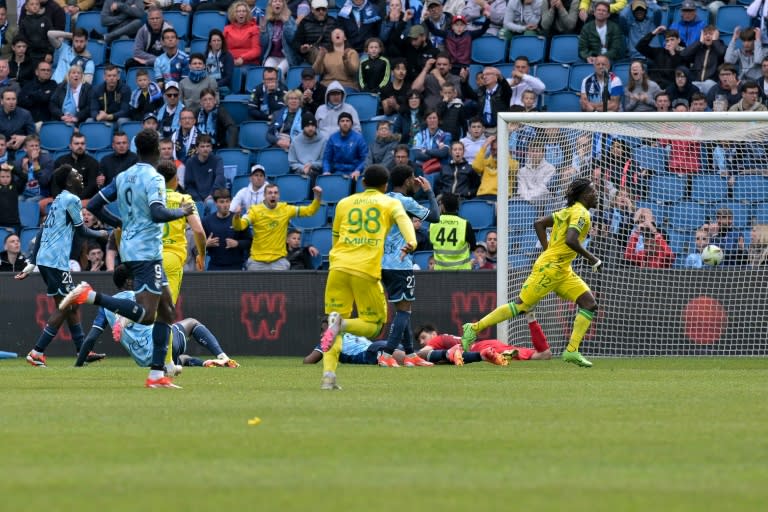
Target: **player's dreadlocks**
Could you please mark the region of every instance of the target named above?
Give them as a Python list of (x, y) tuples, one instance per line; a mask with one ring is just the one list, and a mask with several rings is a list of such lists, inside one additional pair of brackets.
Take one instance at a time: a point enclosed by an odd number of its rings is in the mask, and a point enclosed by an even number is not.
[(567, 206), (572, 206), (576, 202), (577, 202), (582, 193), (592, 184), (591, 180), (587, 178), (577, 178), (570, 184), (566, 192), (566, 196)]

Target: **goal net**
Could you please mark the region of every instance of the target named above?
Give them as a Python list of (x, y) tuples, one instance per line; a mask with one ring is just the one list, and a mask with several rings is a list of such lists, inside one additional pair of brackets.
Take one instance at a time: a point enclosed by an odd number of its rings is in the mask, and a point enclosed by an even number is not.
[[(598, 313), (580, 348), (586, 356), (723, 355), (751, 356), (768, 354), (768, 115), (749, 113), (644, 113), (640, 114), (526, 113), (501, 113), (498, 125), (499, 194), (497, 204), (498, 247), (497, 300), (500, 305), (515, 300), (541, 249), (533, 227), (533, 220), (565, 206), (565, 191), (574, 178), (590, 177), (599, 193), (598, 206), (591, 211), (592, 226), (586, 247), (604, 262), (602, 272), (595, 274), (581, 257), (573, 261), (573, 269), (587, 282), (598, 300)], [(556, 354), (567, 344), (577, 308), (551, 294), (534, 309)], [(530, 341), (525, 319), (517, 318), (498, 326), (497, 337), (524, 345)], [(702, 249), (711, 243), (723, 249), (722, 263), (714, 266), (701, 262)]]

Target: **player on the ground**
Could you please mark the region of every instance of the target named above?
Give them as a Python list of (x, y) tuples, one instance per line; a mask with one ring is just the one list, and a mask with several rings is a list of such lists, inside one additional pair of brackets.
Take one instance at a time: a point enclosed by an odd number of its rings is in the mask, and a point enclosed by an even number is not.
[[(205, 266), (206, 242), (206, 236), (196, 206), (193, 213), (186, 217), (182, 217), (168, 222), (163, 226), (163, 251), (162, 258), (163, 268), (168, 280), (173, 304), (176, 305), (182, 282), (184, 265), (187, 258), (187, 241), (186, 232), (187, 224), (191, 228), (197, 250), (196, 265), (197, 271), (203, 271)], [(171, 208), (178, 208), (184, 203), (194, 203), (192, 197), (181, 193), (176, 190), (178, 186), (177, 169), (175, 163), (170, 160), (162, 160), (158, 163), (157, 171), (164, 178), (166, 186), (166, 207)], [(171, 338), (165, 359), (166, 371), (172, 363), (173, 340)]]
[[(406, 242), (396, 225), (389, 232), (386, 239), (382, 264), (382, 283), (387, 293), (389, 302), (394, 303), (395, 311), (386, 345), (377, 361), (380, 367), (398, 367), (398, 362), (391, 355), (400, 344), (407, 355), (402, 363), (406, 366), (433, 366), (414, 352), (413, 332), (411, 326), (411, 304), (415, 299), (415, 280), (412, 257), (408, 253), (404, 258), (401, 250)], [(422, 177), (415, 177), (412, 167), (405, 165), (398, 165), (391, 170), (390, 181), (393, 190), (387, 195), (400, 201), (408, 215), (429, 222), (438, 222), (440, 218), (439, 208), (429, 181)], [(413, 195), (419, 187), (426, 193), (430, 202), (430, 208), (426, 208), (413, 199)]]
[[(336, 370), (342, 343), (341, 333), (346, 332), (369, 338), (375, 337), (381, 330), (386, 320), (386, 301), (381, 283), (381, 266), (385, 239), (393, 224), (397, 224), (406, 242), (400, 250), (403, 256), (416, 248), (417, 242), (412, 222), (399, 201), (384, 194), (390, 174), (382, 165), (371, 165), (365, 169), (363, 176), (364, 191), (342, 199), (336, 206), (333, 228), (333, 244), (330, 254), (330, 269), (326, 283), (324, 305), (328, 318), (328, 327), (321, 339), (323, 354), (323, 375), (321, 389), (327, 390), (340, 389), (336, 382)], [(355, 305), (358, 312), (358, 318), (350, 318)]]
[[(591, 224), (589, 209), (597, 206), (597, 192), (592, 182), (585, 178), (578, 178), (571, 183), (566, 192), (567, 207), (538, 219), (534, 223), (537, 236), (544, 250), (534, 264), (530, 275), (523, 285), (516, 301), (499, 307), (476, 323), (468, 323), (463, 325), (462, 345), (466, 351), (475, 340), (478, 332), (518, 315), (532, 310), (536, 304), (550, 292), (554, 292), (563, 299), (577, 303), (578, 310), (569, 342), (562, 356), (563, 361), (590, 368), (593, 364), (582, 356), (578, 350), (581, 342), (589, 327), (597, 309), (597, 304), (594, 296), (587, 285), (572, 269), (571, 262), (578, 254), (587, 259), (595, 272), (600, 270), (602, 262), (582, 245), (589, 232)], [(547, 228), (552, 228), (548, 241)]]
[[(135, 138), (139, 162), (117, 175), (115, 179), (89, 202), (88, 209), (104, 222), (118, 226), (122, 223), (122, 234), (119, 250), (122, 263), (126, 265), (133, 276), (136, 301), (117, 298), (95, 292), (88, 283), (82, 282), (65, 297), (60, 306), (88, 303), (103, 307), (135, 322), (145, 325), (153, 325), (153, 351), (149, 375), (145, 382), (147, 388), (180, 388), (164, 375), (164, 362), (175, 312), (168, 283), (162, 265), (162, 235), (164, 223), (189, 215), (194, 211), (194, 204), (184, 203), (177, 209), (168, 209), (165, 205), (166, 196), (164, 178), (154, 169), (159, 159), (159, 143), (157, 131), (141, 130)], [(118, 200), (120, 219), (111, 214), (105, 207), (110, 201)]]
[[(172, 360), (174, 365), (236, 368), (240, 365), (224, 352), (215, 336), (201, 323), (193, 318), (187, 318), (172, 325)], [(82, 366), (88, 354), (101, 334), (107, 326), (111, 327), (113, 338), (123, 346), (139, 366), (148, 367), (151, 363), (153, 348), (152, 326), (139, 324), (131, 321), (103, 308), (99, 308), (98, 313), (80, 351), (75, 366)], [(114, 297), (131, 300), (135, 300), (135, 296), (133, 279), (127, 266), (122, 264), (114, 270), (113, 281), (120, 291)], [(188, 336), (192, 338), (214, 355), (215, 359), (203, 361), (189, 356), (183, 357)], [(180, 369), (173, 367), (173, 374), (178, 373)]]
[[(65, 296), (73, 287), (69, 264), (69, 260), (74, 232), (86, 238), (101, 238), (106, 240), (109, 232), (102, 230), (91, 230), (84, 225), (81, 213), (82, 206), (78, 195), (83, 189), (83, 177), (69, 165), (63, 165), (55, 170), (53, 178), (58, 187), (62, 190), (53, 201), (34, 248), (32, 256), (25, 268), (14, 277), (19, 280), (25, 279), (37, 265), (39, 272), (47, 287), (47, 295), (54, 298), (56, 305), (60, 306)], [(80, 321), (79, 307), (75, 305), (68, 308), (57, 309), (51, 314), (34, 347), (26, 357), (27, 363), (37, 367), (46, 367), (46, 358), (43, 352), (55, 337), (62, 323), (66, 320), (77, 353), (83, 344), (84, 336)], [(104, 355), (90, 354), (90, 361), (102, 359)]]
[[(374, 365), (378, 365), (378, 357), (382, 350), (387, 344), (386, 340), (372, 341), (364, 337), (346, 333), (342, 335), (342, 345), (339, 357), (339, 362), (345, 364)], [(323, 359), (323, 352), (320, 343), (303, 359), (303, 364), (314, 364)], [(397, 348), (393, 353), (393, 358), (401, 365), (405, 358), (405, 352)]]
[[(505, 365), (514, 360), (528, 360), (551, 359), (552, 354), (541, 326), (536, 320), (532, 313), (526, 313), (529, 328), (534, 349), (506, 344), (496, 339), (478, 341), (471, 345), (469, 352), (464, 352), (460, 337), (447, 334), (439, 334), (433, 324), (425, 324), (417, 330), (416, 335), (422, 348), (418, 354), (432, 362), (438, 362), (447, 360), (457, 365), (484, 360), (498, 364)], [(504, 364), (498, 362), (499, 358), (504, 359)]]

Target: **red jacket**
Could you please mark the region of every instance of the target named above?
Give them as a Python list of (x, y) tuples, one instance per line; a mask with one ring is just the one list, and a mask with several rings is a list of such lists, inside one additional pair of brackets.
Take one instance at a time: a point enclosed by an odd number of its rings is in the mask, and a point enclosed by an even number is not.
[(244, 25), (230, 24), (225, 27), (223, 32), (229, 51), (235, 60), (239, 58), (243, 58), (244, 64), (259, 65), (261, 56), (260, 35), (259, 28), (255, 20), (252, 20)]
[(657, 232), (654, 236), (655, 244), (654, 250), (651, 249), (648, 237), (644, 237), (644, 245), (642, 250), (637, 250), (637, 245), (640, 234), (636, 229), (630, 236), (625, 252), (625, 259), (632, 262), (641, 267), (650, 268), (670, 268), (674, 262), (675, 256), (673, 252), (661, 234)]

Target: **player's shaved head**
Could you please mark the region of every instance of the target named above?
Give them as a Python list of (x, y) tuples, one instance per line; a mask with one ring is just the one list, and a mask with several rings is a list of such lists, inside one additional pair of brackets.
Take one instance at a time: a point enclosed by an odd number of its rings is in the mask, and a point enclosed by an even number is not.
[(366, 168), (363, 175), (363, 181), (366, 187), (373, 188), (382, 188), (389, 182), (389, 172), (386, 167), (376, 164), (377, 165), (372, 165)]

